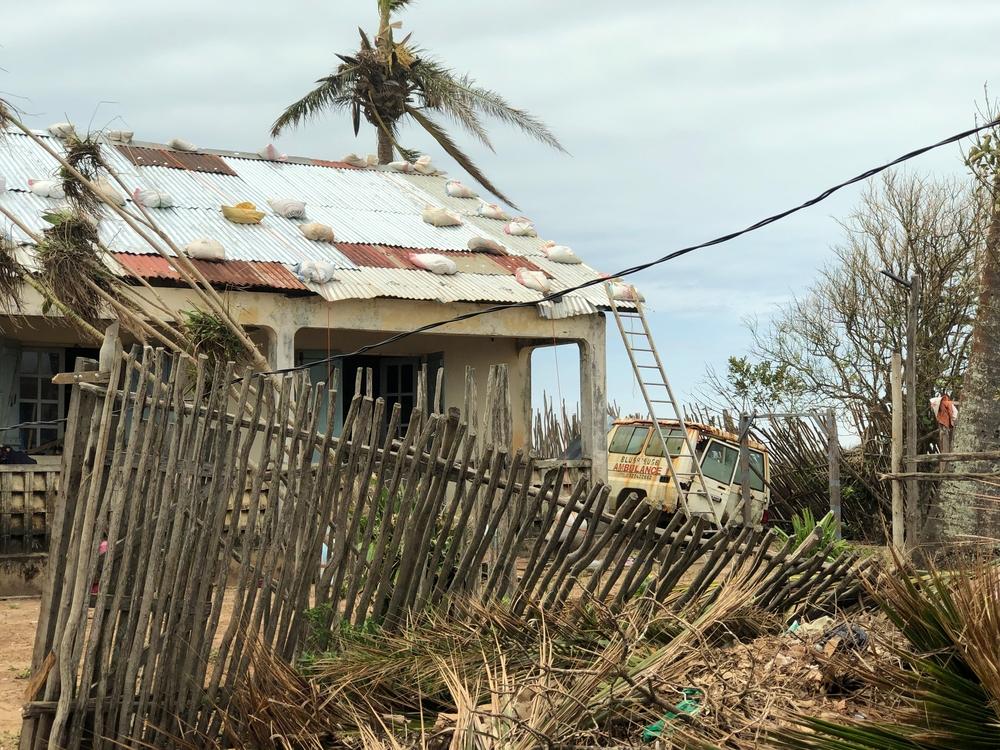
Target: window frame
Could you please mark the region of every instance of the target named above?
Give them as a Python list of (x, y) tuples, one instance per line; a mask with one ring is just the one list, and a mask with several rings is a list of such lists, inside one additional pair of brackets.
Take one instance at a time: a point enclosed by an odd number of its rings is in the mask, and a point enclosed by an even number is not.
[[(48, 422), (54, 420), (42, 419), (41, 410), (43, 406), (55, 406), (55, 420), (59, 420), (64, 416), (65, 402), (64, 389), (51, 383), (52, 376), (65, 370), (65, 349), (60, 347), (38, 347), (33, 346), (20, 348), (15, 374), (17, 385), (18, 423), (33, 422)], [(45, 426), (21, 427), (18, 431), (18, 438), (22, 449), (29, 453), (40, 449), (42, 431), (55, 430), (55, 444), (64, 439), (64, 425), (61, 421), (50, 427)], [(57, 360), (55, 372), (47, 373), (41, 372), (41, 363), (46, 356), (56, 354)], [(31, 398), (25, 396), (22, 386), (22, 380), (35, 380), (35, 396)], [(35, 368), (31, 373), (23, 370), (26, 354), (34, 354), (36, 358)], [(55, 391), (55, 398), (42, 398), (42, 390), (45, 383), (50, 384)], [(32, 418), (26, 419), (21, 416), (25, 404), (33, 404)]]
[[(651, 428), (650, 426), (639, 424), (625, 424), (617, 427), (608, 448), (608, 452), (620, 455), (639, 455), (643, 453), (643, 450), (650, 436)], [(625, 450), (612, 450), (620, 433), (626, 429), (630, 429), (631, 433), (625, 442)], [(641, 429), (646, 431), (641, 444), (636, 451), (631, 452), (627, 449), (632, 445), (636, 431)]]
[[(735, 475), (738, 468), (738, 463), (739, 449), (724, 441), (719, 440), (715, 438), (711, 438), (705, 446), (701, 454), (699, 461), (702, 475), (711, 480), (727, 486), (732, 486)], [(728, 482), (709, 475), (705, 471), (704, 467), (705, 461), (708, 456), (713, 444), (717, 444), (722, 449), (731, 451), (735, 454), (735, 458)]]

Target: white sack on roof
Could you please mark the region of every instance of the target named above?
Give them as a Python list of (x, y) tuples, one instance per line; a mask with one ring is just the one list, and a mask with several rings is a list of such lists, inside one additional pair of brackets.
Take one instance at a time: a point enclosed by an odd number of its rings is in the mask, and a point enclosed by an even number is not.
[(194, 144), (181, 138), (173, 138), (166, 144), (171, 148), (180, 151), (190, 152), (197, 151), (198, 147)]
[(301, 201), (297, 201), (289, 199), (268, 199), (268, 204), (276, 214), (289, 219), (297, 218), (302, 219), (306, 218), (305, 203)]
[(516, 280), (525, 287), (547, 294), (551, 289), (551, 284), (549, 279), (543, 272), (531, 270), (523, 268), (518, 268), (515, 273)]
[(407, 161), (395, 161), (387, 164), (386, 166), (391, 170), (399, 172), (408, 173), (413, 171), (413, 165)]
[(311, 222), (300, 226), (300, 230), (307, 239), (314, 241), (335, 242), (334, 230), (328, 225), (318, 222)]
[(435, 253), (412, 253), (408, 256), (412, 262), (419, 267), (439, 275), (452, 275), (458, 272), (457, 264), (451, 259), (443, 255)]
[(100, 178), (95, 181), (95, 192), (109, 202), (119, 206), (125, 205), (125, 196), (110, 182), (104, 178)]
[(437, 227), (444, 227), (457, 226), (462, 224), (461, 218), (456, 214), (443, 208), (430, 206), (426, 206), (421, 213), (421, 217), (424, 222)]
[(644, 302), (644, 298), (639, 292), (634, 285), (624, 283), (617, 281), (611, 281), (609, 284), (612, 298), (617, 301), (632, 302)]
[(325, 284), (334, 280), (336, 267), (327, 261), (317, 260), (306, 260), (298, 263), (292, 269), (296, 276), (303, 282), (309, 282), (317, 284)]
[(504, 228), (505, 233), (514, 236), (519, 236), (536, 237), (537, 233), (533, 224), (530, 220), (523, 218), (518, 218), (508, 223)]
[(433, 175), (438, 173), (437, 168), (433, 165), (429, 156), (423, 155), (416, 160), (413, 164), (413, 169), (421, 174), (428, 175)]
[(478, 197), (476, 193), (470, 188), (457, 180), (448, 180), (445, 185), (445, 189), (448, 196), (458, 198), (473, 199)]
[(568, 264), (579, 264), (583, 261), (567, 246), (559, 245), (552, 241), (548, 241), (543, 244), (542, 250), (548, 259), (554, 262)]
[(269, 144), (257, 152), (257, 155), (264, 159), (272, 161), (284, 161), (288, 159), (287, 154), (280, 153), (273, 144)]
[(37, 180), (28, 179), (28, 183), (30, 192), (41, 197), (57, 199), (61, 199), (65, 198), (65, 193), (61, 182), (53, 179)]
[(493, 204), (482, 201), (477, 212), (479, 216), (492, 219), (504, 221), (509, 221), (511, 217), (497, 204)]
[(117, 129), (106, 131), (105, 136), (107, 140), (115, 142), (126, 143), (131, 143), (134, 136), (134, 131)]
[(193, 241), (184, 247), (184, 251), (187, 256), (194, 259), (209, 261), (225, 261), (225, 250), (221, 243), (214, 239), (210, 238), (202, 238)]
[(376, 166), (378, 165), (378, 159), (376, 155), (370, 154), (365, 157), (352, 153), (345, 156), (342, 160), (343, 162), (358, 168), (366, 168)]
[(136, 188), (132, 195), (133, 201), (146, 207), (153, 208), (168, 208), (174, 205), (172, 196), (167, 192), (154, 189), (144, 189)]
[(47, 131), (52, 135), (58, 138), (68, 138), (76, 136), (75, 126), (71, 123), (67, 122), (59, 122), (48, 126)]
[(494, 240), (477, 236), (472, 238), (468, 241), (467, 246), (471, 251), (489, 251), (504, 254), (507, 252), (504, 246)]

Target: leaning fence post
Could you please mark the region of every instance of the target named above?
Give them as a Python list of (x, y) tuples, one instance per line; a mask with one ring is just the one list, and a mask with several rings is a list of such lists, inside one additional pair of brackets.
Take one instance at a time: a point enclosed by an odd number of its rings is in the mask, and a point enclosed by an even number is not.
[[(59, 488), (46, 522), (50, 539), (42, 594), (31, 665), (32, 676), (28, 685), (40, 690), (45, 684), (54, 661), (47, 658), (53, 649), (57, 622), (56, 612), (61, 599), (64, 580), (59, 562), (66, 559), (73, 528), (72, 522), (80, 486), (88, 431), (86, 427), (91, 421), (97, 400), (96, 396), (76, 384), (71, 387), (70, 403), (64, 433), (64, 446), (59, 477)], [(47, 725), (52, 718), (35, 714), (23, 720), (20, 747), (24, 750), (44, 745), (45, 736), (39, 736), (35, 742), (36, 727), (43, 719)], [(77, 358), (75, 368), (75, 374), (97, 371), (97, 362), (91, 359)], [(31, 702), (36, 696), (26, 694), (26, 702)]]
[(742, 506), (742, 518), (744, 527), (749, 528), (752, 524), (752, 506), (750, 490), (749, 443), (749, 434), (751, 422), (750, 416), (741, 412), (739, 426), (739, 458), (740, 494)]
[(835, 537), (839, 540), (842, 535), (842, 517), (840, 471), (840, 447), (835, 409), (831, 408), (827, 410), (826, 420), (828, 451), (830, 509), (833, 514), (835, 529)]

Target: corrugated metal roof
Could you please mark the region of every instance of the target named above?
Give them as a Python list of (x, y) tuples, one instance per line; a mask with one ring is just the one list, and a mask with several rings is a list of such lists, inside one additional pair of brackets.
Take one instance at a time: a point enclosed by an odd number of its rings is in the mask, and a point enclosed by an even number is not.
[(237, 174), (221, 159), (216, 155), (178, 151), (167, 148), (154, 148), (124, 144), (116, 146), (117, 151), (138, 167), (155, 166), (201, 172), (223, 174), (233, 176)]
[[(235, 261), (212, 262), (192, 260), (192, 262), (210, 283), (222, 286), (253, 289), (308, 292), (308, 288), (282, 264), (274, 262), (257, 262)], [(115, 258), (127, 274), (151, 280), (162, 280), (181, 281), (182, 277), (171, 263), (161, 256), (114, 253)]]
[[(267, 161), (244, 154), (213, 151), (192, 156), (194, 167), (217, 159), (235, 174), (135, 164), (116, 148), (105, 148), (105, 156), (128, 187), (156, 188), (172, 194), (175, 208), (150, 210), (155, 219), (179, 247), (202, 237), (216, 238), (226, 249), (228, 260), (249, 262), (236, 273), (235, 284), (256, 278), (258, 263), (291, 265), (306, 260), (328, 261), (338, 269), (338, 280), (317, 291), (332, 299), (391, 297), (453, 301), (513, 302), (537, 300), (541, 295), (518, 284), (511, 274), (519, 267), (539, 268), (551, 276), (555, 291), (598, 277), (590, 266), (549, 263), (542, 251), (543, 237), (513, 237), (504, 233), (505, 222), (475, 216), (479, 201), (447, 197), (444, 176), (406, 175), (382, 169), (358, 169), (340, 162), (294, 159), (284, 162)], [(0, 174), (7, 178), (8, 190), (0, 195), (2, 204), (35, 232), (46, 227), (39, 214), (61, 203), (27, 193), (27, 179), (55, 176), (59, 164), (23, 134), (11, 132), (0, 143)], [(304, 200), (308, 219), (331, 225), (338, 239), (337, 245), (308, 241), (299, 231), (300, 220), (288, 220), (269, 211), (268, 198)], [(118, 217), (108, 214), (99, 222), (101, 238), (114, 253), (150, 255), (154, 252)], [(412, 268), (406, 255), (413, 250), (459, 253), (471, 259), (457, 275), (444, 277)], [(561, 303), (543, 305), (540, 312), (547, 317), (592, 313), (608, 306), (603, 288), (599, 286), (568, 295)], [(220, 205), (251, 201), (266, 214), (260, 225), (236, 225), (222, 218)], [(438, 229), (422, 221), (421, 212), (426, 205), (446, 207), (462, 214), (462, 226)], [(468, 241), (477, 236), (491, 238), (506, 247), (511, 257), (473, 256), (468, 251)], [(157, 151), (158, 144), (137, 144), (131, 148)], [(61, 141), (42, 135), (55, 147), (62, 148)], [(20, 241), (28, 241), (16, 228), (11, 233)], [(495, 263), (501, 272), (483, 272)], [(168, 152), (179, 161), (182, 152)], [(489, 267), (479, 262), (489, 257)], [(375, 267), (374, 262), (394, 267)]]

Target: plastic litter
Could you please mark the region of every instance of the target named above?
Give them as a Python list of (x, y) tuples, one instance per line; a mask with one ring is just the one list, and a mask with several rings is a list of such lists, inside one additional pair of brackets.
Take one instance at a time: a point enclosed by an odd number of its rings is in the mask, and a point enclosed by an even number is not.
[(64, 139), (77, 136), (75, 126), (69, 122), (58, 122), (48, 126), (47, 131), (52, 135), (58, 138)]
[(278, 150), (273, 144), (269, 144), (257, 152), (258, 156), (266, 160), (275, 161), (287, 161), (287, 154), (280, 153)]
[(429, 156), (423, 155), (412, 164), (414, 171), (426, 175), (433, 175), (438, 173), (437, 168), (433, 165)]
[(336, 269), (334, 265), (326, 261), (307, 260), (297, 263), (292, 270), (301, 281), (319, 284), (324, 284), (333, 281)]
[(174, 138), (167, 142), (167, 146), (175, 150), (189, 152), (197, 151), (198, 147), (194, 144), (181, 138)]
[(409, 173), (414, 171), (413, 165), (407, 161), (395, 161), (387, 164), (386, 166), (391, 170), (404, 173)]
[(61, 199), (65, 198), (65, 193), (62, 185), (60, 181), (51, 179), (41, 180), (35, 180), (29, 179), (28, 182), (30, 192), (41, 197), (57, 199)]
[(523, 268), (518, 268), (515, 273), (515, 277), (518, 282), (526, 287), (545, 294), (551, 292), (551, 284), (548, 278), (543, 272), (531, 270)]
[(470, 199), (479, 197), (472, 189), (457, 180), (448, 180), (445, 185), (445, 189), (448, 196), (457, 198)]
[(424, 222), (437, 227), (442, 227), (457, 226), (462, 224), (461, 218), (456, 214), (443, 208), (439, 208), (431, 206), (426, 206), (422, 212), (421, 217)]
[(233, 206), (222, 205), (221, 209), (225, 218), (234, 223), (241, 224), (259, 224), (264, 216), (264, 212), (257, 210), (255, 204), (248, 202), (241, 202)]
[(318, 222), (310, 222), (300, 226), (300, 230), (307, 239), (314, 241), (335, 242), (335, 237), (334, 230), (328, 225)]
[(136, 188), (133, 192), (132, 197), (135, 202), (150, 208), (168, 208), (174, 205), (172, 196), (167, 192), (154, 189), (144, 189)]
[(102, 197), (109, 202), (122, 207), (125, 203), (125, 197), (114, 185), (104, 178), (101, 178), (95, 181), (95, 191)]
[(439, 275), (452, 275), (458, 272), (457, 264), (451, 259), (443, 255), (435, 253), (412, 253), (408, 256), (412, 262), (419, 267)]
[(852, 623), (841, 623), (827, 630), (817, 642), (816, 646), (821, 649), (832, 643), (834, 652), (843, 648), (860, 651), (864, 651), (868, 648), (870, 641), (869, 635), (865, 629)]
[(682, 688), (683, 700), (676, 704), (676, 711), (667, 711), (661, 719), (645, 728), (642, 735), (643, 742), (652, 742), (660, 738), (668, 728), (668, 724), (677, 720), (682, 714), (688, 716), (695, 716), (701, 709), (700, 703), (704, 695), (703, 691), (697, 688)]
[(268, 199), (268, 204), (275, 213), (285, 218), (292, 219), (296, 218), (301, 219), (306, 219), (305, 203), (301, 201), (297, 201), (289, 199)]
[(493, 204), (482, 201), (477, 211), (477, 215), (487, 218), (504, 221), (510, 221), (511, 217), (497, 204)]
[(106, 131), (105, 136), (107, 140), (115, 142), (126, 143), (131, 143), (134, 136), (134, 131), (116, 129), (118, 130), (112, 130)]
[(566, 264), (579, 264), (583, 261), (567, 246), (559, 245), (551, 241), (548, 241), (543, 244), (542, 250), (548, 259), (554, 262)]
[(501, 254), (506, 254), (506, 248), (498, 242), (494, 240), (477, 236), (472, 238), (468, 241), (467, 246), (471, 251), (486, 251)]
[(194, 259), (209, 261), (225, 261), (225, 250), (221, 243), (214, 239), (210, 238), (201, 238), (193, 241), (184, 247), (184, 251), (187, 256)]
[(536, 237), (537, 233), (533, 224), (531, 221), (522, 217), (509, 222), (504, 228), (505, 233), (514, 236), (521, 236)]

